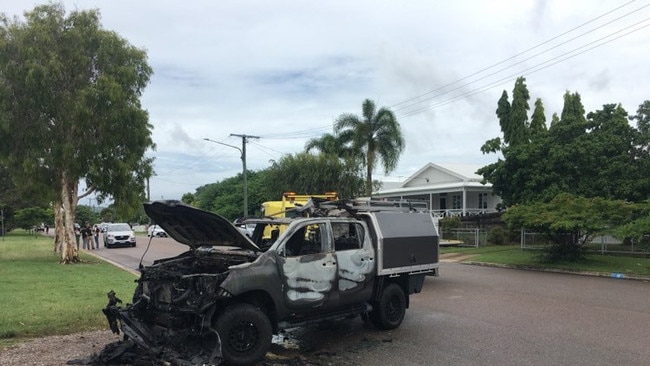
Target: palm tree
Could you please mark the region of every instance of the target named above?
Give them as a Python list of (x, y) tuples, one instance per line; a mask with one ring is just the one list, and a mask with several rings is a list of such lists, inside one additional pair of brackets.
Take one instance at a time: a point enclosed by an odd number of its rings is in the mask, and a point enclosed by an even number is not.
[(362, 105), (362, 117), (352, 114), (342, 114), (337, 118), (335, 126), (335, 135), (341, 144), (349, 147), (362, 156), (367, 170), (366, 179), (366, 195), (372, 195), (372, 174), (379, 158), (382, 162), (383, 167), (386, 174), (395, 169), (405, 145), (400, 126), (393, 112), (383, 107), (377, 110), (374, 102), (367, 98)]
[(356, 151), (344, 141), (336, 134), (331, 134), (327, 133), (318, 138), (313, 138), (307, 141), (305, 145), (305, 152), (309, 152), (314, 149), (318, 150), (321, 153), (327, 155), (334, 155), (345, 161), (348, 161), (352, 163), (361, 159), (357, 151)]
[(307, 141), (305, 145), (305, 152), (309, 152), (313, 149), (316, 149), (322, 153), (327, 154), (340, 155), (342, 145), (336, 136), (328, 133), (323, 135), (319, 138), (313, 138)]

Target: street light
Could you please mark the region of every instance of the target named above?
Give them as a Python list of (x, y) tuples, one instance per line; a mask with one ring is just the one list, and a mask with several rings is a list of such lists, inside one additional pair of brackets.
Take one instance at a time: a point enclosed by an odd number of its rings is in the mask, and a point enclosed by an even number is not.
[(247, 138), (260, 138), (256, 136), (240, 135), (235, 135), (231, 134), (231, 136), (235, 136), (242, 137), (242, 149), (236, 146), (213, 140), (208, 138), (204, 138), (204, 140), (237, 149), (240, 152), (243, 165), (243, 217), (248, 216), (248, 211), (247, 188), (247, 180), (246, 157), (246, 146)]

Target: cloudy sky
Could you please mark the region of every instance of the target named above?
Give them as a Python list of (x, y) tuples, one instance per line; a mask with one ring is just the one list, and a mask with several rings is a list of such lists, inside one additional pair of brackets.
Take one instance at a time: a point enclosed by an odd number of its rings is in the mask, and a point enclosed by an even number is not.
[[(360, 114), (362, 100), (369, 98), (395, 111), (406, 139), (406, 149), (396, 170), (388, 176), (376, 175), (381, 180), (402, 181), (429, 162), (485, 165), (497, 159), (492, 155), (483, 156), (479, 149), (485, 140), (501, 135), (495, 115), (496, 104), (504, 88), (510, 94), (516, 77), (525, 75), (533, 103), (536, 98), (542, 98), (549, 122), (552, 114), (561, 112), (564, 91), (579, 92), (587, 112), (601, 109), (603, 104), (619, 103), (632, 114), (644, 100), (650, 99), (650, 0), (577, 0), (337, 1), (250, 1), (80, 0), (63, 2), (67, 10), (100, 9), (104, 28), (116, 31), (133, 45), (147, 50), (154, 74), (142, 100), (154, 129), (156, 175), (151, 181), (151, 199), (173, 199), (200, 186), (234, 176), (243, 169), (238, 149), (203, 140), (207, 138), (242, 148), (242, 135), (257, 136), (247, 144), (247, 167), (251, 170), (263, 169), (286, 154), (301, 152), (307, 140), (332, 131), (333, 121), (342, 113)], [(0, 12), (17, 16), (43, 2), (31, 0), (0, 0)]]

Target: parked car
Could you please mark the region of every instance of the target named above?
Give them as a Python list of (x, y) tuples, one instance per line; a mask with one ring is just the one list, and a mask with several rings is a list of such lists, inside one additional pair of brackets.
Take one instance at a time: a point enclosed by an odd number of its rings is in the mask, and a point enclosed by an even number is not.
[(160, 226), (156, 225), (151, 225), (148, 230), (147, 232), (147, 236), (150, 237), (165, 237), (169, 236), (167, 234)]
[(103, 234), (103, 241), (105, 247), (110, 248), (120, 246), (125, 246), (136, 247), (136, 240), (135, 233), (128, 224), (124, 223), (116, 223), (114, 224), (108, 224), (104, 233)]
[(100, 222), (102, 223), (98, 224), (99, 227), (101, 232), (105, 232), (107, 227), (110, 223), (106, 222)]
[(254, 229), (254, 225), (242, 223), (234, 223), (235, 227), (243, 234), (250, 238), (252, 236)]

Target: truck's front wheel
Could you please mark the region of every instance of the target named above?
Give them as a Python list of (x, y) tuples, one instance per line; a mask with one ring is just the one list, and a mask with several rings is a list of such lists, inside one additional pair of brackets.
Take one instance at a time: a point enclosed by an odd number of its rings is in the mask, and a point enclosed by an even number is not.
[(393, 283), (387, 285), (383, 290), (378, 301), (374, 305), (374, 307), (370, 315), (372, 322), (378, 327), (385, 330), (393, 329), (399, 326), (403, 320), (406, 308), (406, 302), (404, 293), (401, 287)]
[(216, 324), (216, 329), (219, 334), (221, 341), (222, 355), (227, 364), (234, 365), (251, 365), (263, 359), (271, 344), (272, 334), (272, 326), (267, 316), (258, 308), (249, 304), (236, 304), (227, 308), (218, 318)]

